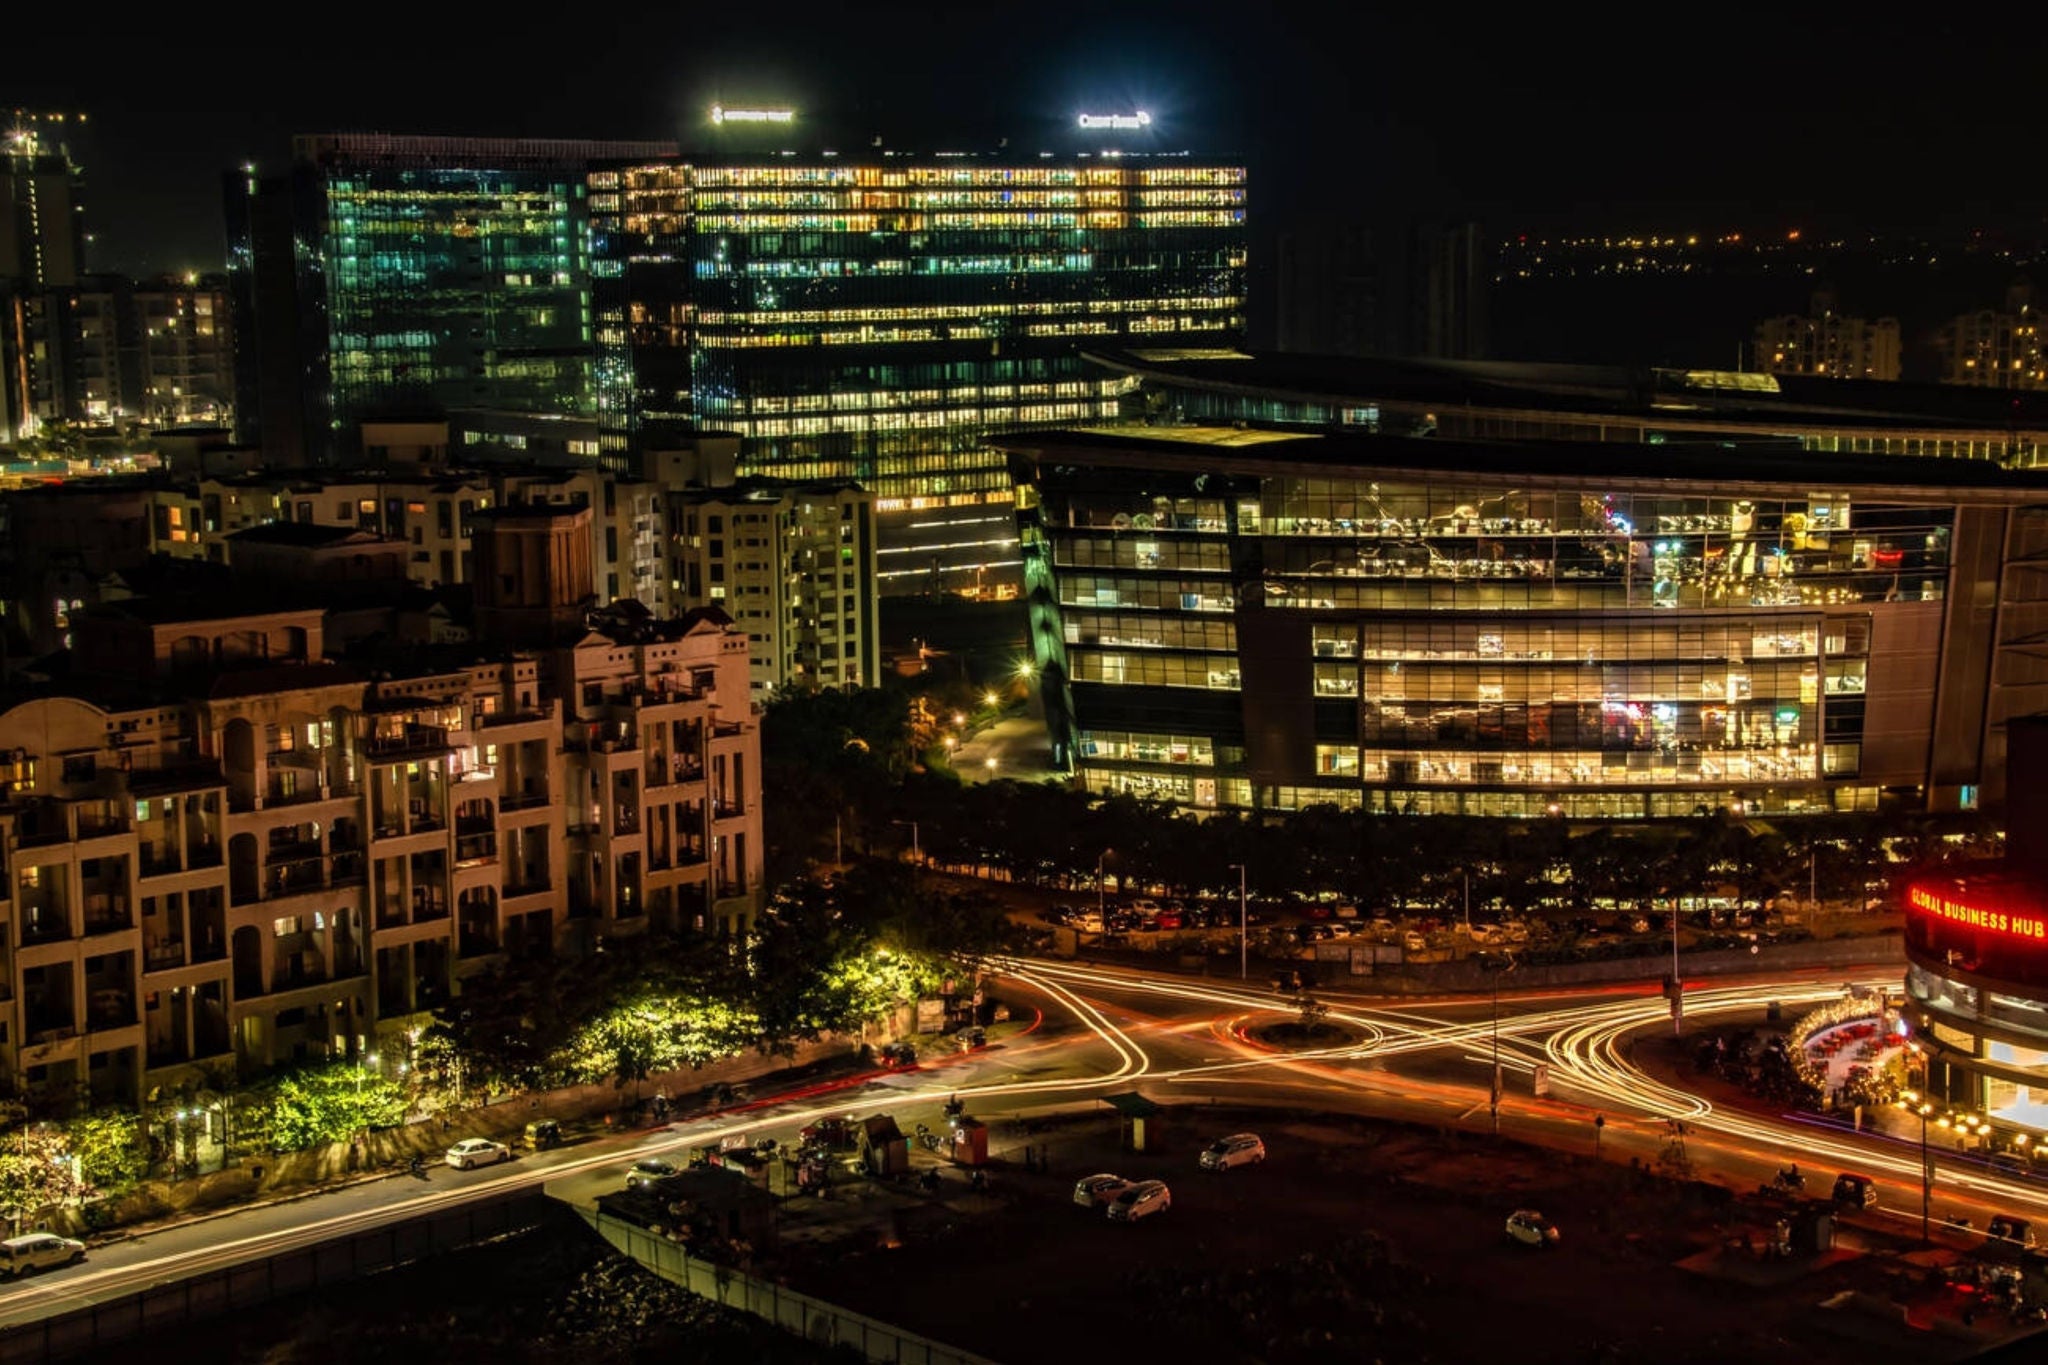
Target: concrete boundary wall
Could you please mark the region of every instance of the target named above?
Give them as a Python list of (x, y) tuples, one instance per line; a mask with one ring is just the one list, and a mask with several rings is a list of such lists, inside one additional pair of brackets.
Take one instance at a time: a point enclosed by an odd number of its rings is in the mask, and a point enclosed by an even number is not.
[(0, 1361), (8, 1365), (42, 1365), (100, 1353), (155, 1332), (258, 1306), (277, 1298), (389, 1270), (426, 1257), (523, 1232), (560, 1216), (556, 1206), (539, 1192), (524, 1192), (501, 1199), (484, 1201), (273, 1256), (258, 1255), (237, 1264), (184, 1277), (31, 1322), (0, 1326)]
[(679, 1245), (638, 1226), (602, 1214), (584, 1205), (575, 1210), (613, 1247), (659, 1277), (726, 1308), (748, 1313), (821, 1346), (846, 1345), (877, 1365), (994, 1365), (986, 1358), (936, 1342), (730, 1267), (693, 1258)]

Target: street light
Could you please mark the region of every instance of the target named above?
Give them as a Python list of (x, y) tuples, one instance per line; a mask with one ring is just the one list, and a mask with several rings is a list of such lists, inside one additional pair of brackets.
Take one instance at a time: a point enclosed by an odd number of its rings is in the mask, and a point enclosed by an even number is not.
[(1108, 855), (1114, 849), (1105, 847), (1098, 856), (1095, 877), (1098, 896), (1098, 934), (1107, 934), (1106, 901), (1104, 886), (1104, 866)]
[(998, 761), (997, 756), (991, 755), (985, 759), (984, 764), (987, 771), (992, 778), (998, 768)]
[(912, 833), (913, 845), (913, 860), (922, 866), (921, 848), (919, 842), (919, 821), (891, 820), (892, 825), (909, 827)]
[(1246, 979), (1248, 974), (1248, 923), (1246, 881), (1246, 866), (1242, 864), (1232, 864), (1228, 867), (1240, 873), (1240, 980)]

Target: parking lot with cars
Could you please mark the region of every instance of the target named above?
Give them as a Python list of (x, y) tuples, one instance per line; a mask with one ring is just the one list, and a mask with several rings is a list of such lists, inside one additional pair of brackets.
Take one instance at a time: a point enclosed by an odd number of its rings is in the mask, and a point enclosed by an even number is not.
[[(1080, 1119), (1050, 1134), (1051, 1169), (1030, 1174), (1002, 1162), (979, 1199), (949, 1171), (939, 1218), (892, 1225), (871, 1247), (852, 1242), (787, 1270), (789, 1283), (937, 1340), (1016, 1365), (1070, 1361), (1083, 1341), (1091, 1359), (1496, 1359), (1502, 1321), (1527, 1322), (1516, 1361), (1804, 1361), (1837, 1357), (1850, 1345), (1816, 1303), (1842, 1291), (1888, 1284), (1878, 1258), (1851, 1255), (1763, 1288), (1686, 1268), (1728, 1236), (1731, 1213), (1677, 1183), (1617, 1167), (1435, 1130), (1188, 1105), (1167, 1111), (1153, 1152), (1120, 1151), (1114, 1122)], [(932, 1292), (965, 1267), (976, 1277), (975, 1293)], [(1254, 1151), (1265, 1160), (1210, 1158), (1211, 1150)]]

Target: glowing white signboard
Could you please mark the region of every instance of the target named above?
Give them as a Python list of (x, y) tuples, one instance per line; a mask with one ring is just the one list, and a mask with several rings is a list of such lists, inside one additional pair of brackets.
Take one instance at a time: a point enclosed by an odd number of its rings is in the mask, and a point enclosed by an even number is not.
[(738, 123), (760, 123), (787, 124), (793, 122), (795, 110), (771, 108), (747, 109), (733, 109), (714, 104), (710, 110), (711, 121), (715, 124)]
[(1078, 125), (1084, 129), (1139, 130), (1147, 127), (1153, 122), (1148, 112), (1141, 110), (1131, 114), (1079, 114)]

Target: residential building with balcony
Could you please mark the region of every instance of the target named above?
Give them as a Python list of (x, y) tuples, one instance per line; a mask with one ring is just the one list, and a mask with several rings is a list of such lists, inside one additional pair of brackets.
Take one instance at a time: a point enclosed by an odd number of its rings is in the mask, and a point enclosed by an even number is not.
[[(221, 1067), (247, 1072), (372, 1048), (400, 1056), (404, 1034), (496, 962), (584, 950), (649, 932), (744, 933), (761, 895), (762, 842), (758, 722), (748, 699), (748, 641), (718, 612), (661, 622), (635, 610), (589, 615), (587, 560), (544, 592), (583, 605), (512, 641), (491, 634), (525, 588), (501, 585), (481, 639), (454, 649), (400, 644), (391, 632), (344, 656), (320, 607), (257, 609), (223, 595), (138, 597), (78, 612), (73, 646), (0, 702), (0, 1089), (44, 1092), (62, 1104), (123, 1103)], [(585, 542), (581, 512), (542, 517), (557, 551)], [(491, 564), (517, 564), (492, 527)]]

